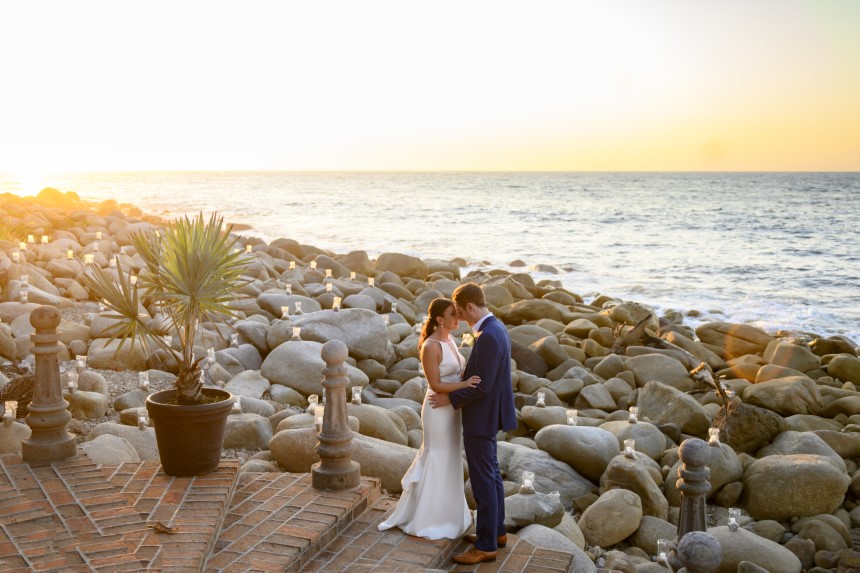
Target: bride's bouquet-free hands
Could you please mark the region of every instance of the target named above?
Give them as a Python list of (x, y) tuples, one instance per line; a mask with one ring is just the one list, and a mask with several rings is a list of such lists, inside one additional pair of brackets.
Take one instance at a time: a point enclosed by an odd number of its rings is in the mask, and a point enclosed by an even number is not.
[(480, 383), (480, 376), (473, 376), (468, 379), (461, 382), (459, 389), (470, 388), (475, 386)]

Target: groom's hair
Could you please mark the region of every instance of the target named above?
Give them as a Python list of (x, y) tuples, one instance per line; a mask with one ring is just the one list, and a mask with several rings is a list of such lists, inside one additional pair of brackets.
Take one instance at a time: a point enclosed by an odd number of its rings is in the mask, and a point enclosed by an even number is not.
[(458, 286), (453, 293), (453, 299), (459, 307), (464, 308), (470, 303), (471, 303), (478, 307), (486, 307), (485, 297), (483, 292), (479, 285), (473, 282), (471, 282)]

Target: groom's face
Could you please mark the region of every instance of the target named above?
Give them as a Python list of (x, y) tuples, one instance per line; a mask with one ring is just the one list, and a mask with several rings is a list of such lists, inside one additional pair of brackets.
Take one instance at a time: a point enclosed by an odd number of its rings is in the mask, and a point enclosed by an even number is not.
[(475, 322), (472, 317), (471, 310), (472, 305), (473, 304), (469, 303), (464, 307), (457, 304), (456, 306), (457, 312), (461, 320), (465, 320), (470, 326)]

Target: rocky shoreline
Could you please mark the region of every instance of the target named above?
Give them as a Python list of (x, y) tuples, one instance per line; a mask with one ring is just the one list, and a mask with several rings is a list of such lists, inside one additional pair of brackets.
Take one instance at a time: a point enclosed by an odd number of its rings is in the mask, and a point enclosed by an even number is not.
[[(249, 281), (235, 307), (244, 318), (230, 325), (206, 324), (194, 352), (203, 357), (215, 351), (206, 369), (207, 380), (241, 397), (241, 411), (229, 416), (224, 456), (241, 458), (244, 471), (307, 472), (316, 460), (314, 418), (307, 411), (308, 395), (321, 395), (321, 344), (335, 338), (348, 344), (350, 387), (361, 387), (361, 404), (349, 404), (350, 423), (355, 431), (353, 458), (362, 464), (362, 474), (381, 478), (384, 488), (394, 494), (422, 439), (420, 411), (427, 385), (418, 368), (417, 330), (429, 303), (467, 279), (480, 283), (494, 314), (509, 327), (516, 366), (512, 378), (520, 424), (499, 442), (499, 459), (506, 481), (508, 526), (536, 544), (574, 552), (585, 571), (598, 566), (629, 572), (666, 571), (653, 561), (659, 539), (674, 539), (680, 501), (678, 445), (689, 436), (709, 440), (709, 428), (719, 430), (710, 460), (709, 531), (722, 542), (724, 556), (719, 571), (736, 571), (745, 560), (771, 571), (850, 570), (860, 567), (860, 471), (860, 360), (856, 341), (807, 333), (768, 333), (748, 325), (711, 322), (691, 330), (678, 312), (659, 317), (643, 305), (602, 295), (589, 301), (552, 280), (535, 281), (531, 275), (490, 268), (461, 276), (461, 262), (385, 253), (373, 260), (362, 250), (339, 255), (285, 237), (266, 243), (255, 237), (239, 237), (247, 252)], [(78, 279), (87, 259), (108, 270), (117, 256), (125, 267), (140, 269), (144, 263), (131, 247), (132, 233), (155, 229), (164, 222), (128, 204), (83, 202), (75, 194), (46, 189), (35, 198), (0, 195), (0, 359), (12, 364), (31, 362), (29, 313), (43, 303), (60, 307), (61, 366), (72, 371), (76, 355), (88, 358), (76, 392), (66, 394), (74, 417), (71, 428), (94, 461), (111, 464), (158, 457), (152, 428), (137, 429), (146, 394), (172, 386), (172, 366), (156, 354), (147, 356), (140, 345), (118, 349), (104, 334), (112, 323)], [(0, 453), (11, 452), (29, 429), (19, 422), (0, 430)], [(718, 381), (711, 387), (690, 371), (702, 362)], [(517, 493), (526, 471), (534, 472), (535, 495)], [(464, 322), (454, 335), (467, 357), (470, 331)], [(726, 525), (730, 507), (743, 508), (737, 532)], [(137, 388), (140, 371), (149, 372), (149, 391)], [(635, 439), (633, 455), (624, 455), (624, 440)], [(7, 368), (0, 387), (7, 385), (14, 372)], [(639, 408), (635, 422), (630, 422), (630, 407)], [(637, 323), (648, 335), (635, 337)], [(157, 324), (157, 309), (146, 309)], [(576, 426), (567, 423), (576, 409)]]

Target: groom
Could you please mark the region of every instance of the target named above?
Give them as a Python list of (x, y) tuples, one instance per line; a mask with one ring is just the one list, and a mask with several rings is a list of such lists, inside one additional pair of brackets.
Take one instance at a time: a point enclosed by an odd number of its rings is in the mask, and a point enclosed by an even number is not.
[(475, 545), (469, 551), (453, 556), (453, 562), (464, 564), (475, 564), (496, 559), (498, 546), (504, 547), (507, 541), (504, 523), (504, 489), (497, 458), (497, 434), (499, 430), (510, 431), (517, 427), (516, 412), (511, 381), (511, 343), (505, 326), (488, 311), (482, 289), (475, 282), (459, 286), (452, 295), (460, 316), (475, 330), (475, 341), (463, 376), (464, 380), (476, 375), (480, 377), (480, 383), (476, 386), (455, 391), (448, 394), (441, 393), (431, 396), (432, 407), (436, 408), (450, 404), (456, 409), (462, 409), (463, 438), (473, 494), (477, 504), (476, 533), (464, 538)]

